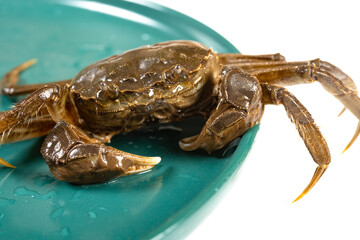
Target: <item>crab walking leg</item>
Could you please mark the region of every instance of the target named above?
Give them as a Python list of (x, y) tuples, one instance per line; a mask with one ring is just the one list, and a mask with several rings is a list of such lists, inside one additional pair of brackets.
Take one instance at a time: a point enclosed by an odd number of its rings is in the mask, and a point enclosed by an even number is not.
[(218, 54), (220, 62), (225, 65), (235, 64), (239, 65), (240, 64), (254, 63), (261, 62), (285, 62), (285, 57), (278, 53), (274, 54), (254, 55), (246, 55), (235, 53), (220, 53)]
[(0, 144), (4, 144), (14, 142), (26, 140), (46, 135), (47, 134), (52, 130), (56, 123), (50, 118), (40, 118), (38, 119), (30, 120), (24, 123), (19, 124), (12, 128), (7, 131), (8, 132), (3, 133), (0, 139)]
[[(304, 64), (305, 62), (286, 62), (284, 57), (280, 54), (266, 55), (239, 55), (244, 57), (237, 59), (235, 54), (220, 54), (224, 56), (219, 58), (221, 61), (229, 66), (235, 66), (240, 67), (246, 71), (250, 73), (257, 74), (263, 70), (265, 71), (272, 70), (277, 71), (275, 70), (294, 67)], [(332, 74), (342, 82), (346, 87), (351, 89), (357, 94), (358, 92), (357, 87), (352, 78), (335, 66), (330, 63), (325, 61), (321, 61), (317, 59), (320, 63), (322, 69)], [(297, 84), (297, 82), (289, 82), (285, 84), (281, 81), (280, 84), (276, 83), (272, 83), (274, 84), (283, 86)], [(344, 107), (338, 116), (341, 116), (346, 109)], [(282, 56), (277, 58), (277, 55)], [(309, 64), (307, 62), (305, 64)]]
[(331, 160), (330, 153), (326, 141), (315, 123), (311, 115), (301, 103), (297, 100), (295, 96), (283, 88), (266, 84), (262, 84), (264, 103), (269, 104), (283, 105), (289, 117), (296, 127), (299, 133), (311, 155), (313, 159), (318, 165), (311, 181), (299, 196), (294, 201), (294, 202), (300, 199), (312, 189), (312, 188), (318, 181), (326, 170)]
[(155, 165), (159, 163), (161, 159), (158, 157), (144, 157), (124, 152), (103, 144), (98, 140), (90, 137), (83, 131), (77, 127), (66, 122), (60, 121), (46, 138), (41, 148), (41, 152), (52, 173), (60, 180), (76, 184), (89, 184), (106, 182), (124, 175), (128, 175), (133, 174), (151, 169)]
[[(28, 122), (17, 125), (6, 133), (3, 133), (0, 139), (0, 144), (2, 144), (19, 141), (25, 140), (37, 137), (43, 136), (49, 133), (54, 126), (55, 126), (55, 122), (50, 118), (51, 119), (40, 118), (42, 119), (31, 120)], [(0, 165), (4, 165), (3, 166), (15, 168), (13, 165), (5, 161), (4, 159), (0, 158)]]
[[(18, 95), (31, 93), (38, 89), (43, 87), (49, 84), (49, 83), (32, 84), (24, 85), (16, 85), (18, 84), (19, 76), (20, 73), (31, 66), (37, 62), (36, 59), (32, 59), (14, 68), (7, 73), (5, 74), (0, 83), (0, 93), (6, 95)], [(56, 82), (57, 85), (63, 86), (70, 82), (71, 80), (70, 78), (69, 80), (65, 80)]]
[[(16, 137), (23, 139), (28, 139), (31, 137), (35, 137), (43, 135), (50, 131), (55, 122), (62, 120), (66, 120), (69, 122), (76, 122), (74, 114), (77, 114), (73, 107), (67, 98), (67, 92), (58, 85), (50, 85), (37, 90), (21, 101), (11, 110), (0, 113), (0, 139), (1, 143), (11, 142), (18, 139)], [(28, 132), (21, 130), (28, 127)]]
[[(358, 92), (357, 87), (352, 78), (345, 73), (341, 69), (328, 62), (317, 59), (309, 62), (290, 62), (286, 63), (278, 62), (247, 62), (241, 63), (243, 62), (237, 63), (236, 62), (229, 64), (239, 66), (249, 73), (257, 74), (261, 74), (262, 71), (266, 72), (271, 71), (284, 70), (288, 68), (301, 67), (304, 65), (308, 66), (312, 62), (317, 62), (318, 66), (324, 71), (326, 71), (331, 74), (336, 78), (340, 80), (345, 86), (353, 91), (357, 94)], [(294, 81), (285, 83), (280, 79), (272, 79), (276, 81), (271, 84), (281, 85), (281, 86), (297, 84), (297, 81)], [(343, 109), (338, 116), (341, 116), (346, 109), (347, 108), (343, 108)]]
[[(315, 82), (316, 81), (320, 83), (325, 89), (335, 97), (360, 120), (360, 101), (358, 95), (356, 86), (349, 76), (344, 73), (338, 68), (326, 62), (316, 59), (308, 62), (286, 63), (275, 66), (271, 66), (253, 70), (246, 69), (246, 71), (257, 77), (260, 82), (281, 86)], [(360, 132), (360, 121), (359, 122), (357, 129), (352, 139), (346, 147), (344, 151), (350, 147)]]
[(11, 110), (0, 113), (0, 135), (1, 135), (15, 127), (15, 126), (31, 120), (31, 119), (35, 118), (44, 111), (56, 122), (61, 120), (65, 120), (70, 122), (74, 122), (77, 116), (74, 116), (75, 112), (74, 107), (71, 102), (68, 98), (68, 93), (67, 89), (58, 85), (52, 84), (54, 85), (49, 85), (37, 90), (21, 101)]
[[(343, 83), (345, 87), (350, 89), (357, 93), (357, 87), (352, 78), (342, 71), (342, 70), (328, 62), (317, 59), (312, 61), (300, 62), (257, 62), (233, 63), (229, 65), (238, 66), (250, 73), (256, 75), (266, 74), (266, 73), (275, 75), (275, 72), (279, 71), (284, 73), (288, 68), (291, 72), (294, 68), (299, 68), (296, 70), (300, 71), (308, 67), (313, 64), (322, 70), (327, 72), (332, 75)], [(287, 86), (301, 83), (305, 83), (303, 80), (299, 80), (290, 79), (290, 81), (284, 81), (284, 77), (280, 78), (275, 78), (273, 77), (268, 80), (264, 79), (264, 83), (265, 82), (280, 86)], [(312, 81), (308, 82), (306, 83), (311, 83)]]
[(12, 168), (17, 168), (15, 166), (7, 162), (1, 158), (0, 159), (0, 165), (1, 165)]

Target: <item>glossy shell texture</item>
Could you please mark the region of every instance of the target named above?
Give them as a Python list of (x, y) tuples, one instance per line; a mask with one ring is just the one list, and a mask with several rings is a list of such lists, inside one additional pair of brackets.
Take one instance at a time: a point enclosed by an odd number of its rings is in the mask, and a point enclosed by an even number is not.
[(184, 82), (190, 78), (191, 73), (199, 69), (200, 67), (212, 52), (203, 45), (196, 42), (186, 41), (172, 41), (143, 47), (128, 51), (120, 55), (115, 55), (95, 63), (85, 68), (78, 74), (74, 77), (71, 88), (72, 92), (79, 93), (81, 98), (86, 99), (96, 99), (100, 101), (113, 100), (125, 92), (142, 92), (158, 84), (160, 88), (168, 89), (180, 82)]
[(94, 131), (106, 131), (127, 132), (141, 127), (152, 122), (156, 124), (182, 119), (185, 113), (188, 117), (203, 108), (208, 106), (216, 94), (212, 93), (217, 80), (217, 76), (220, 72), (220, 67), (216, 53), (199, 43), (190, 41), (171, 41), (143, 47), (128, 51), (120, 55), (115, 55), (88, 66), (75, 76), (70, 86), (71, 94), (73, 94), (78, 111), (86, 126)]

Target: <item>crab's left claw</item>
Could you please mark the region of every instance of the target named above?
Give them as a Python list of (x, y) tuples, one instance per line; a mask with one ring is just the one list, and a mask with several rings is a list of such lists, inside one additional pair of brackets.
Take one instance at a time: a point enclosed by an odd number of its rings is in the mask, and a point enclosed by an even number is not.
[(2, 159), (1, 157), (0, 159), (0, 165), (1, 165), (12, 168), (16, 168), (16, 167)]
[(59, 122), (55, 127), (50, 134), (48, 134), (41, 149), (42, 154), (51, 171), (55, 177), (61, 180), (76, 184), (91, 184), (107, 182), (121, 176), (133, 174), (149, 170), (161, 161), (160, 157), (144, 157), (121, 151), (110, 146), (106, 146), (97, 139), (89, 137), (86, 132), (75, 126), (65, 122)]

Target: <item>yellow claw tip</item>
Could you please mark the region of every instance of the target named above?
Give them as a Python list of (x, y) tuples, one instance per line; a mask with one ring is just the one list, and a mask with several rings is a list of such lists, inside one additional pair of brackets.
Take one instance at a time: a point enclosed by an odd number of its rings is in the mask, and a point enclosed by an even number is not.
[(305, 194), (301, 194), (291, 203), (294, 203), (302, 198)]
[(310, 182), (300, 195), (291, 203), (293, 203), (299, 200), (308, 193), (319, 180), (324, 173), (328, 167), (328, 165), (322, 165), (324, 166), (319, 166), (317, 167), (313, 176)]
[(29, 59), (31, 60), (27, 61), (27, 63), (32, 65), (36, 63), (37, 63), (38, 60), (36, 58), (32, 58), (34, 59)]
[(1, 158), (0, 159), (0, 165), (1, 165), (12, 168), (17, 168), (15, 166), (7, 162)]
[(34, 59), (31, 59), (25, 62), (18, 66), (14, 69), (17, 73), (24, 70), (28, 68), (36, 63), (37, 63), (37, 59), (36, 58), (32, 58)]
[(341, 109), (343, 110), (338, 114), (338, 118), (339, 117), (346, 111), (346, 108)]
[(357, 126), (357, 128), (355, 132), (355, 133), (352, 138), (348, 144), (342, 152), (342, 154), (350, 148), (357, 138), (360, 133), (360, 120)]
[(340, 153), (343, 154), (347, 151), (350, 146), (348, 146)]

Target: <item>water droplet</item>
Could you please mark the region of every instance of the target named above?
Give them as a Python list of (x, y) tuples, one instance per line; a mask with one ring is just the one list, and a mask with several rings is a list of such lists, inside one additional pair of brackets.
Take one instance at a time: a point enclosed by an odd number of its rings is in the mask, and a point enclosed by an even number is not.
[(62, 237), (66, 237), (70, 235), (70, 229), (68, 227), (64, 227), (61, 229), (61, 233)]
[(40, 187), (51, 183), (55, 181), (55, 179), (54, 178), (47, 175), (41, 175), (37, 176), (33, 178), (32, 179), (35, 185), (40, 186)]
[(0, 213), (0, 219), (2, 219), (6, 216), (5, 215), (4, 213)]
[(90, 217), (90, 218), (95, 219), (97, 218), (97, 214), (95, 212), (91, 211), (89, 211), (88, 214)]
[(146, 41), (148, 41), (150, 39), (150, 35), (145, 33), (141, 35), (141, 40)]
[(36, 199), (46, 200), (51, 198), (57, 195), (55, 191), (51, 191), (47, 193), (43, 194), (41, 194), (33, 190), (30, 190), (25, 187), (19, 187), (15, 189), (14, 192), (16, 196), (29, 196)]
[(72, 196), (71, 201), (76, 201), (80, 200), (80, 197), (82, 193), (84, 190), (83, 189), (81, 190), (76, 191), (74, 195)]
[(129, 211), (127, 208), (123, 208), (122, 210), (125, 214), (126, 213)]
[(64, 208), (62, 207), (55, 209), (50, 215), (51, 219), (52, 217), (53, 219), (63, 215), (64, 211)]
[(108, 209), (104, 207), (98, 207), (98, 209), (104, 211), (108, 211)]
[(2, 194), (2, 191), (0, 189), (0, 194)]
[(14, 204), (16, 200), (14, 199), (0, 198), (0, 207), (2, 207), (12, 205)]

